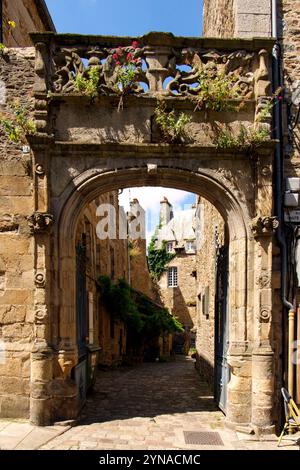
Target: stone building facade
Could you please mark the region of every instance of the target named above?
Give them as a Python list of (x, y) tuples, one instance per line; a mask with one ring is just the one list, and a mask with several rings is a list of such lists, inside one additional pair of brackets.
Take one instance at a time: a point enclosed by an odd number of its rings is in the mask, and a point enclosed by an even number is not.
[(196, 281), (195, 277), (196, 269), (196, 229), (195, 208), (187, 210), (174, 212), (172, 205), (165, 197), (160, 204), (160, 226), (156, 233), (156, 247), (160, 249), (165, 242), (167, 253), (174, 254), (174, 258), (167, 264), (166, 271), (162, 275), (158, 282), (160, 294), (163, 303), (182, 324), (188, 333), (195, 326), (196, 320)]
[(231, 38), (248, 37), (271, 37), (271, 6), (272, 0), (203, 0), (203, 34), (207, 37)]
[[(299, 146), (300, 126), (299, 122), (300, 86), (299, 76), (300, 66), (300, 42), (299, 38), (300, 16), (300, 0), (278, 0), (274, 2), (270, 0), (253, 1), (243, 0), (216, 0), (212, 10), (210, 0), (204, 1), (204, 36), (243, 38), (258, 36), (273, 37), (277, 39), (277, 46), (273, 51), (273, 92), (279, 86), (283, 87), (283, 99), (281, 103), (276, 103), (274, 107), (274, 115), (282, 113), (282, 135), (276, 133), (276, 129), (281, 129), (281, 124), (274, 124), (275, 137), (280, 139), (280, 144), (274, 162), (275, 167), (277, 158), (281, 162), (277, 168), (277, 174), (279, 187), (274, 190), (279, 192), (279, 203), (275, 194), (274, 203), (275, 211), (280, 212), (280, 199), (285, 190), (288, 194), (285, 198), (284, 217), (285, 221), (290, 223), (289, 228), (280, 219), (281, 233), (281, 238), (274, 248), (273, 259), (273, 270), (275, 274), (273, 283), (274, 291), (274, 328), (282, 337), (280, 347), (281, 353), (285, 359), (281, 365), (275, 369), (275, 382), (279, 383), (283, 380), (286, 385), (288, 381), (291, 393), (296, 397), (296, 401), (300, 404), (300, 364), (294, 365), (292, 372), (288, 372), (291, 357), (288, 358), (288, 309), (295, 323), (294, 339), (300, 340), (300, 316), (295, 311), (299, 301), (298, 280), (294, 274), (288, 286), (285, 271), (290, 269), (291, 264), (287, 264), (284, 271), (278, 267), (286, 264), (285, 258), (288, 257), (287, 263), (294, 263), (299, 266), (299, 252), (296, 248), (296, 261), (289, 257), (289, 249), (284, 255), (285, 243), (289, 244), (291, 239), (297, 244), (297, 240), (291, 232), (297, 233), (298, 218), (293, 215), (293, 211), (298, 211), (300, 206), (298, 201), (299, 187), (299, 161), (300, 153)], [(294, 293), (288, 297), (287, 291)]]
[(197, 285), (197, 320), (196, 325), (197, 329), (196, 348), (196, 363), (201, 375), (205, 376), (211, 385), (214, 383), (215, 370), (215, 320), (216, 298), (216, 276), (218, 252), (225, 244), (225, 227), (223, 219), (213, 205), (203, 198), (199, 197), (197, 203), (197, 210), (196, 212), (198, 219), (202, 221), (201, 228), (197, 233), (197, 251), (196, 255)]
[[(75, 417), (78, 411), (80, 390), (74, 376), (80, 353), (77, 343), (76, 294), (76, 229), (84, 211), (100, 195), (120, 188), (146, 185), (172, 187), (202, 195), (220, 212), (228, 229), (229, 287), (228, 291), (229, 321), (229, 339), (227, 361), (230, 368), (226, 420), (228, 426), (243, 426), (263, 433), (274, 430), (281, 377), (279, 373), (281, 348), (280, 313), (275, 297), (278, 269), (273, 265), (275, 250), (273, 236), (278, 224), (273, 211), (272, 163), (275, 143), (270, 141), (254, 150), (218, 149), (215, 143), (215, 124), (224, 125), (229, 122), (234, 130), (242, 122), (251, 130), (261, 103), (270, 96), (272, 40), (267, 38), (242, 40), (179, 38), (163, 33), (151, 33), (139, 39), (141, 55), (147, 64), (147, 70), (141, 72), (141, 80), (148, 84), (149, 90), (137, 88), (125, 98), (122, 113), (118, 112), (120, 97), (116, 91), (116, 74), (109, 75), (103, 63), (110, 63), (117, 46), (129, 47), (135, 38), (89, 37), (49, 34), (32, 34), (35, 47), (8, 51), (1, 57), (2, 111), (9, 113), (9, 101), (18, 95), (23, 104), (30, 105), (36, 121), (36, 132), (27, 138), (27, 146), (10, 143), (2, 128), (1, 140), (0, 231), (1, 323), (0, 406), (1, 416), (30, 417), (32, 422), (40, 425)], [(196, 111), (189, 98), (194, 91), (186, 84), (195, 82), (195, 72), (181, 70), (186, 61), (224, 70), (224, 66), (237, 76), (246, 103), (241, 111), (212, 112)], [(191, 119), (186, 129), (193, 143), (165, 144), (154, 130), (153, 122), (157, 99), (163, 96), (177, 112), (185, 111)], [(86, 70), (86, 66), (98, 66), (100, 77), (97, 100), (92, 104), (88, 98), (74, 89), (74, 76)], [(172, 80), (163, 88), (168, 76)]]
[[(1, 9), (2, 13), (1, 20), (2, 41), (5, 46), (10, 47), (24, 47), (32, 45), (32, 42), (29, 35), (30, 32), (39, 31), (51, 31), (55, 32), (56, 30), (46, 4), (45, 0), (1, 0)], [(9, 28), (8, 21), (14, 21), (16, 26), (13, 29)]]
[[(81, 288), (77, 294), (79, 303), (83, 298), (82, 313), (85, 323), (82, 327), (82, 332), (86, 335), (86, 339), (83, 343), (95, 349), (99, 347), (97, 363), (104, 366), (110, 366), (114, 364), (120, 364), (126, 352), (126, 326), (121, 322), (113, 319), (105, 306), (97, 288), (97, 281), (100, 276), (108, 276), (114, 282), (121, 278), (129, 282), (129, 259), (127, 234), (120, 237), (119, 217), (121, 212), (121, 220), (126, 219), (126, 214), (118, 202), (118, 191), (102, 194), (86, 208), (79, 221), (76, 236), (77, 258), (77, 278), (82, 276)], [(116, 229), (115, 238), (99, 239), (97, 232), (97, 225), (100, 220), (97, 216), (97, 210), (101, 205), (110, 206), (115, 209), (116, 219)], [(83, 257), (80, 260), (80, 249)]]
[[(145, 212), (137, 199), (133, 199), (130, 203), (130, 211), (128, 215), (130, 221), (129, 230), (129, 236), (131, 249), (129, 250), (130, 264), (130, 283), (134, 289), (147, 295), (147, 296), (155, 301), (159, 301), (158, 294), (155, 288), (150, 275), (147, 262), (147, 249), (146, 242), (145, 219)], [(134, 238), (130, 237), (131, 232), (135, 234)]]

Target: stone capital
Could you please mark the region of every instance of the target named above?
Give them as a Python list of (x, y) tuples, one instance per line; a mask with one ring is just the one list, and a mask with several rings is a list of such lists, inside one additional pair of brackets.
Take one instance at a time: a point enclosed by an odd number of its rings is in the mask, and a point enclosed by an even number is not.
[(31, 233), (36, 234), (47, 232), (50, 229), (54, 222), (54, 218), (52, 214), (47, 213), (36, 212), (28, 218), (28, 223)]
[(262, 216), (264, 217), (259, 216), (259, 217), (254, 218), (251, 223), (251, 227), (253, 234), (255, 238), (272, 236), (275, 232), (276, 230), (279, 226), (279, 222), (277, 218), (273, 216)]

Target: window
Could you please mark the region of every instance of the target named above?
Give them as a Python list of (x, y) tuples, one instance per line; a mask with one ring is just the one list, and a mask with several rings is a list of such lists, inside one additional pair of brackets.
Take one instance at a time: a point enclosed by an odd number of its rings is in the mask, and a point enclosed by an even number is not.
[(173, 242), (168, 242), (166, 246), (166, 249), (167, 253), (172, 253), (173, 251)]
[(187, 241), (185, 245), (185, 248), (186, 252), (195, 252), (195, 250), (194, 241)]
[(177, 287), (178, 285), (178, 274), (177, 267), (172, 267), (168, 269), (168, 287)]

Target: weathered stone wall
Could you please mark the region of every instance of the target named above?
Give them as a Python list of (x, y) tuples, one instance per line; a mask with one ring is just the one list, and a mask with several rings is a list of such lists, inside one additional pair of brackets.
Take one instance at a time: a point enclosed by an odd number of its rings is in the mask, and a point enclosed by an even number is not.
[[(0, 361), (0, 413), (8, 417), (28, 417), (29, 411), (30, 352), (35, 334), (33, 301), (35, 285), (34, 280), (34, 240), (30, 233), (27, 218), (34, 210), (33, 186), (31, 162), (31, 154), (23, 154), (20, 146), (9, 142), (1, 128), (0, 135), (0, 269), (1, 273), (0, 304), (0, 339), (2, 346), (4, 358)], [(17, 98), (28, 105), (31, 101), (30, 95), (34, 79), (34, 49), (11, 50), (9, 54), (0, 57), (0, 80), (1, 88), (0, 105), (1, 113), (10, 112), (7, 103)]]
[(240, 38), (253, 37), (271, 37), (271, 0), (204, 0), (203, 21), (203, 34), (207, 37), (219, 37), (223, 38), (232, 37)]
[(176, 318), (178, 318), (181, 323), (189, 329), (193, 328), (196, 322), (196, 280), (193, 276), (193, 272), (196, 268), (196, 256), (192, 254), (177, 254), (175, 258), (168, 264), (168, 267), (177, 267), (178, 275), (178, 287), (168, 287), (168, 276), (167, 272), (164, 273), (159, 281), (160, 295), (164, 304)]
[[(224, 222), (221, 216), (214, 206), (203, 198), (199, 198), (198, 204), (201, 208), (201, 216), (203, 221), (200, 236), (196, 262), (197, 266), (197, 335), (196, 339), (197, 361), (197, 366), (201, 372), (208, 380), (212, 385), (214, 377), (213, 373), (215, 357), (215, 308), (216, 262), (217, 244), (222, 247), (224, 243)], [(208, 298), (203, 299), (203, 296), (208, 296)], [(207, 304), (207, 311), (204, 304)]]
[[(280, 29), (282, 34), (283, 54), (283, 71), (288, 100), (292, 100), (291, 112), (294, 118), (297, 114), (300, 103), (300, 0), (281, 0), (281, 10), (278, 12), (283, 16), (279, 18), (280, 24)], [(285, 159), (285, 176), (300, 177), (300, 169), (299, 165), (300, 151), (300, 121), (293, 130), (292, 141), (292, 147), (290, 155), (291, 159)], [(296, 375), (296, 383), (295, 398), (298, 404), (300, 404), (300, 367), (298, 364)], [(300, 342), (300, 319), (298, 315), (297, 338)], [(299, 302), (300, 294), (299, 289), (297, 302)], [(287, 127), (284, 128), (287, 136)], [(299, 210), (299, 207), (294, 208)]]
[[(3, 6), (3, 43), (8, 47), (22, 47), (29, 46), (32, 44), (29, 33), (37, 31), (40, 32), (55, 30), (50, 16), (44, 1), (28, 0), (2, 0)], [(16, 25), (15, 29), (9, 29), (7, 23), (9, 21), (14, 21)]]
[[(93, 339), (89, 338), (89, 343), (101, 347), (99, 355), (99, 364), (109, 366), (113, 364), (120, 363), (123, 355), (126, 351), (126, 329), (123, 323), (118, 321), (111, 321), (111, 316), (104, 305), (100, 295), (96, 287), (96, 281), (99, 276), (107, 276), (111, 278), (113, 282), (123, 278), (128, 282), (129, 279), (128, 246), (127, 238), (123, 239), (119, 238), (119, 224), (117, 224), (116, 238), (99, 239), (96, 232), (96, 226), (100, 219), (96, 215), (97, 208), (102, 204), (111, 204), (115, 209), (117, 222), (119, 219), (119, 214), (118, 191), (113, 191), (101, 195), (85, 209), (78, 224), (76, 243), (80, 242), (84, 233), (87, 244), (87, 256), (86, 289), (88, 293), (92, 295), (93, 303)], [(122, 346), (119, 345), (121, 340)]]
[(234, 37), (234, 0), (203, 0), (203, 35), (207, 37)]
[[(297, 104), (300, 105), (300, 36), (299, 32), (300, 28), (300, 0), (282, 0), (282, 17), (281, 24), (283, 51), (283, 60), (285, 84), (288, 92), (295, 102), (296, 96), (298, 96)], [(287, 173), (291, 176), (300, 176), (300, 172), (298, 168), (298, 159), (300, 156), (300, 148), (299, 144), (300, 138), (300, 124), (294, 130), (292, 154), (292, 166), (287, 162), (286, 167)], [(292, 112), (295, 116), (297, 112), (297, 106), (292, 106)]]
[(138, 291), (142, 292), (154, 300), (157, 300), (157, 294), (155, 291), (153, 283), (150, 276), (147, 263), (146, 244), (146, 240), (144, 239), (133, 240), (133, 246), (130, 252), (130, 282), (132, 287)]

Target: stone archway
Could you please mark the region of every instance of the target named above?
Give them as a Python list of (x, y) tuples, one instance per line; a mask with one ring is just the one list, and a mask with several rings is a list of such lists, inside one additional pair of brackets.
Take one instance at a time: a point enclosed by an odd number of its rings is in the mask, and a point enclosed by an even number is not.
[[(229, 180), (220, 169), (200, 168), (196, 171), (190, 171), (190, 161), (185, 164), (177, 162), (177, 169), (167, 165), (159, 166), (159, 158), (156, 163), (147, 164), (143, 161), (138, 165), (130, 159), (126, 161), (123, 156), (121, 168), (117, 168), (117, 158), (112, 170), (103, 169), (99, 164), (77, 174), (74, 178), (70, 177), (63, 191), (51, 200), (53, 216), (57, 222), (49, 240), (55, 254), (49, 289), (49, 305), (44, 308), (49, 309), (55, 326), (47, 342), (55, 343), (56, 347), (49, 353), (37, 350), (33, 355), (33, 365), (38, 359), (42, 368), (49, 368), (49, 360), (52, 361), (53, 373), (52, 389), (55, 393), (38, 400), (32, 397), (31, 419), (35, 422), (47, 421), (59, 409), (69, 419), (77, 413), (77, 390), (69, 374), (71, 367), (77, 364), (75, 305), (75, 250), (74, 235), (76, 231), (76, 224), (84, 207), (101, 193), (121, 188), (135, 186), (162, 186), (186, 190), (203, 196), (218, 209), (229, 229), (229, 333), (230, 341), (228, 359), (231, 371), (231, 378), (228, 388), (227, 424), (233, 426), (250, 425), (265, 429), (272, 428), (272, 396), (274, 387), (273, 380), (273, 352), (270, 345), (271, 313), (272, 297), (269, 283), (261, 282), (259, 296), (253, 287), (259, 272), (261, 277), (270, 272), (272, 260), (272, 230), (273, 218), (266, 220), (261, 218), (253, 225), (251, 204), (245, 203)], [(32, 382), (39, 382), (39, 377), (32, 374)], [(76, 156), (69, 165), (74, 169)], [(60, 365), (64, 373), (55, 373)], [(260, 261), (254, 263), (255, 258)], [(56, 311), (56, 318), (52, 317)]]
[[(264, 144), (221, 147), (217, 145), (218, 129), (228, 129), (232, 137), (238, 134), (240, 124), (252, 135), (263, 118), (265, 134), (270, 130), (270, 118), (260, 114), (270, 97), (271, 73), (269, 61), (274, 41), (268, 39), (222, 40), (195, 38), (177, 38), (167, 33), (151, 33), (140, 38), (138, 51), (144, 64), (140, 80), (149, 87), (135, 87), (125, 99), (123, 112), (118, 112), (119, 97), (116, 88), (116, 74), (107, 69), (112, 63), (114, 51), (119, 46), (127, 48), (135, 38), (90, 37), (36, 33), (32, 37), (36, 47), (21, 53), (11, 52), (12, 61), (5, 63), (5, 81), (11, 85), (10, 75), (20, 76), (20, 69), (31, 77), (10, 93), (23, 99), (33, 91), (37, 133), (27, 138), (30, 147), (25, 147), (22, 152), (11, 143), (3, 152), (8, 175), (13, 175), (4, 186), (4, 219), (1, 223), (6, 291), (0, 300), (4, 305), (9, 363), (3, 369), (4, 376), (25, 376), (9, 393), (0, 384), (0, 398), (7, 404), (12, 397), (17, 405), (12, 416), (28, 416), (28, 402), (30, 393), (30, 418), (36, 424), (47, 424), (57, 419), (74, 417), (78, 409), (76, 386), (69, 373), (78, 357), (74, 343), (74, 230), (82, 207), (96, 195), (116, 188), (140, 185), (165, 186), (191, 191), (204, 196), (218, 209), (228, 226), (230, 242), (230, 338), (229, 363), (231, 368), (227, 420), (230, 425), (247, 425), (269, 431), (273, 423), (273, 410), (280, 385), (280, 347), (279, 308), (274, 299), (275, 289), (279, 287), (273, 262), (273, 234), (278, 223), (273, 216), (272, 165), (274, 144), (269, 138)], [(191, 98), (195, 91), (192, 85), (200, 79), (199, 70), (194, 69), (194, 64), (232, 76), (240, 91), (239, 106), (218, 111), (196, 110)], [(185, 112), (189, 119), (189, 141), (165, 143), (158, 131), (154, 118), (158, 98), (166, 99), (168, 108), (176, 113)], [(89, 67), (98, 67), (99, 77), (97, 97), (94, 101), (74, 88), (76, 76), (88, 73)], [(12, 329), (7, 313), (16, 302), (21, 320), (20, 329)], [(27, 256), (17, 277), (14, 266), (25, 250)], [(27, 346), (21, 357), (19, 339), (26, 336)], [(31, 367), (23, 371), (23, 361), (28, 363), (31, 350)], [(15, 184), (16, 196), (7, 196)], [(1, 412), (4, 416), (7, 406), (2, 404)], [(182, 66), (188, 64), (190, 69), (186, 72)], [(274, 383), (274, 363), (276, 367), (276, 379)], [(25, 319), (24, 306), (29, 312)]]

